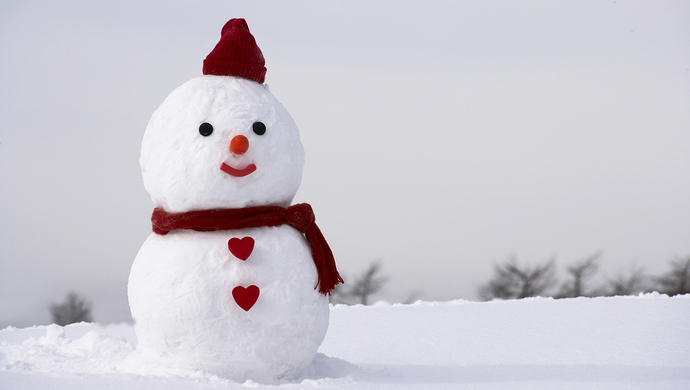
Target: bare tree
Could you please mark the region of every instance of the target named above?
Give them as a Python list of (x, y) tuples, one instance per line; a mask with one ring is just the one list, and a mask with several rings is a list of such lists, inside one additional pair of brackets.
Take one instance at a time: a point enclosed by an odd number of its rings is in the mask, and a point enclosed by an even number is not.
[(417, 292), (412, 292), (400, 303), (405, 304), (411, 304), (419, 300)]
[(504, 299), (512, 299), (539, 296), (555, 284), (554, 267), (555, 262), (554, 258), (542, 265), (537, 265), (533, 267), (518, 265), (517, 259), (513, 256), (504, 265), (495, 265), (494, 276), (488, 283), (480, 287), (478, 291), (480, 298), (487, 301), (495, 298)]
[(70, 292), (67, 296), (65, 303), (56, 304), (52, 304), (50, 309), (53, 320), (54, 323), (63, 326), (73, 323), (80, 322), (94, 322), (91, 313), (91, 303), (84, 299), (74, 292)]
[(348, 293), (352, 297), (358, 300), (360, 304), (367, 305), (368, 303), (369, 297), (379, 291), (385, 284), (388, 280), (388, 277), (380, 275), (382, 265), (380, 260), (374, 260), (359, 278), (356, 279)]
[(633, 267), (627, 272), (621, 272), (613, 279), (609, 279), (606, 287), (605, 288), (606, 291), (604, 295), (610, 296), (627, 295), (633, 295), (646, 291), (647, 278), (642, 267)]
[(671, 270), (664, 275), (655, 279), (655, 280), (659, 287), (659, 292), (664, 293), (671, 296), (681, 294), (686, 294), (690, 293), (690, 255), (685, 259), (678, 259), (671, 262)]
[(335, 304), (347, 304), (349, 297), (349, 293), (345, 284), (337, 284), (331, 292), (329, 296), (329, 302)]
[(568, 267), (567, 268), (567, 273), (573, 278), (563, 284), (557, 297), (560, 298), (566, 298), (584, 296), (590, 296), (585, 287), (587, 281), (595, 274), (598, 269), (598, 260), (601, 254), (600, 251)]

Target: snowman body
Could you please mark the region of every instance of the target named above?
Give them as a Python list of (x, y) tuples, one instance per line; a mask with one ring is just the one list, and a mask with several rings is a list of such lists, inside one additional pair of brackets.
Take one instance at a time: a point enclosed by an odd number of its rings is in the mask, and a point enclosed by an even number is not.
[[(309, 244), (301, 233), (288, 225), (207, 232), (178, 229), (165, 235), (151, 234), (138, 253), (130, 272), (128, 294), (140, 350), (147, 355), (159, 356), (178, 366), (202, 370), (242, 381), (248, 379), (263, 382), (296, 377), (311, 362), (326, 333), (329, 313), (328, 298), (316, 289), (318, 279)], [(288, 113), (263, 84), (237, 77), (206, 75), (191, 80), (173, 91), (153, 115), (145, 132), (140, 160), (145, 186), (156, 206), (172, 213), (202, 210), (290, 205), (300, 183), (304, 154), (296, 125)], [(252, 241), (237, 254), (231, 243)], [(254, 287), (248, 302), (234, 293), (247, 293)], [(234, 143), (238, 138), (244, 144), (239, 151)]]
[[(288, 226), (278, 226), (214, 232), (175, 231), (163, 236), (152, 234), (141, 249), (132, 268), (129, 284), (130, 301), (140, 350), (170, 359), (174, 365), (206, 371), (241, 381), (250, 379), (262, 381), (295, 377), (310, 363), (325, 335), (328, 325), (328, 299), (314, 290), (316, 275), (308, 246), (296, 230)], [(236, 286), (260, 286), (260, 296), (247, 312), (235, 303), (231, 292)], [(256, 241), (251, 255), (244, 261), (228, 252), (227, 243), (233, 237), (251, 237)]]

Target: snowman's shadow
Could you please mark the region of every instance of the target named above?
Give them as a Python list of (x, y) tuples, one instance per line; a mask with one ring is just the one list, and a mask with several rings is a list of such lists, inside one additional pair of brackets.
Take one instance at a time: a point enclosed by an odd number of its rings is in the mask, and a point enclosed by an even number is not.
[(350, 376), (354, 374), (361, 373), (361, 368), (342, 359), (331, 357), (321, 353), (317, 353), (313, 361), (304, 371), (298, 380), (299, 381), (309, 380), (334, 379), (342, 378)]

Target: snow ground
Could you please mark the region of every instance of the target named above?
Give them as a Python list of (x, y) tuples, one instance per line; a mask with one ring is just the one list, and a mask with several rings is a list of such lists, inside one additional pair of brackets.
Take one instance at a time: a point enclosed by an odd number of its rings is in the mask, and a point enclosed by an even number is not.
[(236, 383), (204, 373), (171, 368), (157, 362), (145, 361), (136, 351), (136, 336), (129, 324), (100, 325), (83, 323), (62, 327), (54, 325), (18, 329), (10, 327), (0, 331), (0, 389), (163, 389), (323, 388), (340, 389), (690, 389), (690, 295), (671, 297), (653, 293), (635, 297), (583, 298), (556, 300), (543, 298), (479, 303), (464, 301), (440, 302), (419, 302), (412, 305), (332, 306), (330, 328), (314, 362), (299, 380), (279, 384)]

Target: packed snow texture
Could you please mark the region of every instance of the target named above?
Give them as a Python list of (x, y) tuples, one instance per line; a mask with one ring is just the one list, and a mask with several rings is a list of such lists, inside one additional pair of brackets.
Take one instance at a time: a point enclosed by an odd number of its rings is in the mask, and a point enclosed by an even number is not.
[[(383, 388), (486, 389), (690, 389), (690, 295), (670, 297), (653, 293), (637, 297), (581, 298), (557, 300), (541, 298), (480, 303), (463, 301), (443, 302), (418, 302), (412, 305), (331, 306), (331, 325), (315, 359), (297, 380), (279, 382), (281, 388), (379, 389)], [(135, 335), (130, 324), (103, 325), (81, 323), (62, 328), (56, 325), (19, 329), (9, 327), (0, 332), (0, 388), (21, 390), (41, 388), (62, 389), (85, 388), (112, 389), (170, 389), (265, 388), (274, 386), (247, 381), (239, 383), (204, 372), (171, 367), (162, 360), (148, 359), (137, 352)]]
[[(131, 310), (140, 346), (152, 353), (169, 356), (185, 367), (201, 369), (238, 380), (251, 379), (265, 381), (275, 378), (296, 376), (311, 362), (327, 331), (329, 318), (328, 298), (315, 289), (317, 276), (310, 249), (300, 232), (288, 225), (213, 232), (175, 231), (163, 236), (152, 234), (141, 249), (132, 267), (128, 286)], [(248, 312), (236, 304), (231, 293), (234, 286), (260, 286), (260, 296)], [(245, 261), (237, 259), (227, 250), (229, 237), (254, 237), (255, 244), (250, 257)]]
[[(289, 206), (299, 187), (305, 158), (297, 126), (288, 112), (270, 92), (267, 86), (237, 77), (205, 75), (191, 80), (174, 90), (152, 115), (143, 137), (140, 161), (145, 186), (156, 206), (172, 212), (221, 208), (238, 208), (263, 205)], [(239, 170), (255, 163), (256, 171), (244, 177), (233, 177), (219, 170), (223, 162)], [(229, 148), (232, 138), (238, 135), (244, 135), (249, 141), (247, 152), (235, 155)], [(205, 122), (213, 126), (213, 132), (206, 136), (200, 135), (199, 126)], [(261, 136), (253, 131), (254, 122), (262, 122), (267, 129)]]

